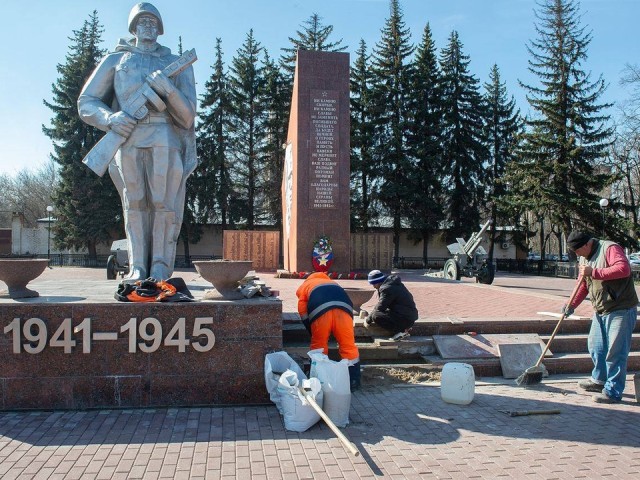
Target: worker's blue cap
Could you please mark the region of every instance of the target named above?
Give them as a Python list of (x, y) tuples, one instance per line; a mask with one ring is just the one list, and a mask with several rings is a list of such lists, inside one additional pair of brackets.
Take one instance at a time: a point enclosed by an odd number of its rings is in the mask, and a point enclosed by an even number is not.
[(379, 270), (372, 270), (368, 275), (368, 283), (372, 285), (377, 285), (375, 284), (382, 283), (386, 278), (386, 276)]

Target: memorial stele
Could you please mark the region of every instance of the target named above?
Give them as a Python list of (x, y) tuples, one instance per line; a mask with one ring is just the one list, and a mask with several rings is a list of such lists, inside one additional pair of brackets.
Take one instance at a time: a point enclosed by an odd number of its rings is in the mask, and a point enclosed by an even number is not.
[(314, 243), (322, 236), (330, 240), (334, 258), (330, 271), (348, 272), (350, 267), (350, 134), (349, 91), (349, 53), (298, 50), (285, 156), (282, 188), (283, 236), (284, 269), (293, 272), (313, 271), (312, 254)]

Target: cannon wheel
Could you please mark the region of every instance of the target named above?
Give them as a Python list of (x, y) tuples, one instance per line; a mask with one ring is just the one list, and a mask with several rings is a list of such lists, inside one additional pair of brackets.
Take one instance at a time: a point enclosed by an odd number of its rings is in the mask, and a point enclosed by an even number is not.
[(495, 269), (494, 265), (490, 264), (486, 264), (481, 267), (478, 273), (476, 278), (478, 283), (485, 284), (492, 284), (495, 276)]
[(453, 259), (450, 259), (445, 262), (444, 269), (444, 278), (454, 280), (460, 280), (461, 276), (460, 267), (458, 263)]
[(108, 257), (107, 264), (107, 279), (112, 280), (117, 278), (117, 274), (118, 272), (116, 263), (116, 259), (115, 255), (111, 255)]

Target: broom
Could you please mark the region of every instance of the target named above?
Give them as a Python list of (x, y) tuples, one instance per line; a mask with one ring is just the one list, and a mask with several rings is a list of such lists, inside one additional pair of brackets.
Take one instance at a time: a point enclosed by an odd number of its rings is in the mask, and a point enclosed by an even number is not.
[(348, 440), (346, 436), (344, 435), (316, 402), (309, 392), (302, 387), (298, 387), (300, 391), (305, 398), (312, 407), (319, 415), (336, 435), (345, 447), (355, 456), (359, 456), (360, 452), (354, 444)]
[[(541, 363), (553, 340), (562, 322), (567, 315), (566, 312), (563, 312), (550, 338), (535, 365), (525, 370), (515, 381), (517, 385), (525, 385), (525, 386), (538, 384), (542, 381), (543, 375), (545, 370)], [(571, 305), (583, 280), (582, 274), (580, 275), (572, 293), (567, 303), (567, 307)]]

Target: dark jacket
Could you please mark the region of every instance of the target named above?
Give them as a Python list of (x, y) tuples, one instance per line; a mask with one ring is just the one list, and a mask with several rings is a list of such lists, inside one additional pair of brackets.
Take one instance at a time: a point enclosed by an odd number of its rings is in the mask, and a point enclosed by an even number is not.
[(413, 324), (418, 318), (418, 312), (412, 295), (401, 281), (400, 277), (396, 275), (389, 275), (378, 289), (379, 301), (373, 310), (386, 313), (393, 317), (404, 320), (407, 323)]

